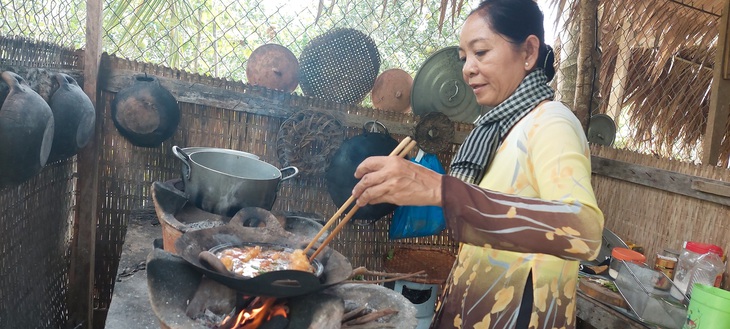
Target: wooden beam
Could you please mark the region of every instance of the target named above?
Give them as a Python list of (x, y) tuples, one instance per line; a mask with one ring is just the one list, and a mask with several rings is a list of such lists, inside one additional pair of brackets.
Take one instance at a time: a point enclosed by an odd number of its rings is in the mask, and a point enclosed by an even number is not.
[(83, 58), (83, 89), (96, 108), (96, 121), (94, 137), (84, 148), (80, 150), (77, 157), (78, 179), (76, 189), (78, 193), (71, 246), (71, 256), (69, 274), (69, 288), (68, 295), (69, 315), (68, 328), (93, 328), (93, 298), (96, 233), (97, 221), (98, 169), (98, 151), (101, 141), (101, 124), (103, 120), (103, 112), (97, 109), (103, 108), (97, 98), (97, 85), (102, 46), (101, 40), (102, 30), (102, 0), (86, 0), (86, 45)]
[(717, 165), (719, 159), (720, 147), (721, 143), (727, 132), (726, 128), (728, 117), (730, 113), (730, 40), (728, 40), (728, 30), (730, 27), (730, 21), (728, 17), (730, 14), (730, 0), (725, 0), (723, 13), (720, 19), (718, 40), (715, 59), (715, 63), (711, 87), (710, 100), (708, 119), (704, 136), (702, 155), (701, 159), (703, 164), (712, 165)]
[[(162, 86), (169, 90), (179, 102), (198, 104), (225, 109), (275, 117), (286, 118), (305, 108), (331, 113), (349, 127), (362, 128), (365, 122), (376, 119), (384, 124), (390, 133), (413, 136), (416, 123), (406, 123), (380, 118), (374, 118), (332, 110), (325, 105), (321, 106), (305, 104), (307, 102), (288, 102), (289, 94), (281, 92), (271, 92), (281, 94), (273, 94), (269, 97), (255, 93), (244, 93), (230, 90), (224, 88), (157, 76)], [(118, 92), (133, 83), (133, 76), (142, 73), (126, 70), (109, 68), (109, 74), (99, 81), (100, 88), (112, 92)], [(462, 143), (469, 131), (456, 131), (452, 143)]]
[(592, 172), (599, 175), (613, 178), (661, 190), (716, 203), (723, 205), (730, 206), (730, 183), (708, 179), (652, 167), (644, 166), (596, 156), (591, 157)]

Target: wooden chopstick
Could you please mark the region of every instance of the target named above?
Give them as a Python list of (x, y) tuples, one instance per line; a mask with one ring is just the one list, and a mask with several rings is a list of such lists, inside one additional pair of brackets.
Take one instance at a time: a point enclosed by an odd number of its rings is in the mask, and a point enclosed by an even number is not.
[[(328, 221), (312, 240), (307, 246), (304, 250), (304, 254), (306, 254), (326, 231), (331, 227), (334, 223), (355, 200), (354, 196), (351, 195), (340, 207), (337, 211)], [(395, 155), (400, 153), (408, 144), (411, 140), (411, 136), (406, 136), (394, 149), (389, 155)]]
[[(339, 233), (354, 215), (360, 207), (356, 203), (353, 207), (335, 228), (309, 258), (310, 262), (322, 251), (327, 244), (333, 240), (335, 235)], [(402, 142), (408, 140), (408, 145), (400, 150), (399, 149), (401, 145), (397, 146), (389, 156), (396, 155), (400, 157), (404, 157), (416, 146), (417, 142), (407, 137)], [(305, 254), (319, 238), (322, 234), (318, 234), (305, 250)], [(355, 199), (352, 195), (343, 207), (346, 208)], [(338, 210), (333, 219), (337, 216), (341, 215), (342, 211)], [(328, 221), (328, 225), (331, 226), (331, 225)]]

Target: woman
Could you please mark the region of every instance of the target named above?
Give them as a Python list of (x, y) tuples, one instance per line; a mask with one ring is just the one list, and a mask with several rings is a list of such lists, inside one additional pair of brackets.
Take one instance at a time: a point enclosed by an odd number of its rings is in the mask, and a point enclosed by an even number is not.
[(544, 43), (543, 16), (533, 0), (485, 0), (467, 17), (460, 35), (459, 54), (464, 63), (463, 78), (472, 88), (479, 104), (495, 107), (478, 120), (452, 161), (449, 176), (441, 175), (397, 157), (370, 157), (357, 168), (355, 176), (361, 179), (352, 192), (359, 205), (387, 202), (402, 205), (442, 205), (452, 238), (461, 243), (458, 256), (448, 280), (432, 326), (439, 328), (573, 328), (575, 324), (575, 292), (577, 284), (579, 260), (595, 258), (600, 248), (604, 217), (597, 205), (591, 184), (590, 153), (585, 135), (579, 122), (571, 111), (561, 103), (553, 101), (554, 92), (547, 84), (554, 74), (552, 49)]

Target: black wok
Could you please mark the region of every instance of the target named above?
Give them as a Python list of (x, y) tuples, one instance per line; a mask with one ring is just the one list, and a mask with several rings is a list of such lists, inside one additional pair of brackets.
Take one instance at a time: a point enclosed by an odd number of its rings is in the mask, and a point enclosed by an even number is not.
[[(215, 270), (202, 262), (199, 257), (202, 251), (209, 251), (226, 246), (256, 245), (295, 249), (301, 249), (310, 242), (304, 238), (285, 231), (281, 226), (276, 217), (263, 208), (242, 208), (227, 225), (212, 228), (185, 232), (175, 243), (176, 249), (181, 257), (208, 277), (244, 294), (282, 298), (303, 295), (321, 290), (345, 280), (351, 275), (352, 266), (344, 256), (328, 247), (313, 261), (313, 265), (319, 274), (302, 271), (290, 270), (272, 271), (250, 278)], [(262, 227), (253, 227), (261, 224), (266, 225)]]
[[(336, 206), (341, 207), (351, 195), (352, 190), (359, 180), (354, 177), (355, 170), (362, 161), (371, 156), (387, 156), (398, 145), (398, 141), (391, 137), (382, 123), (375, 121), (366, 122), (363, 128), (363, 134), (355, 136), (343, 142), (332, 158), (326, 171), (327, 189)], [(391, 213), (398, 207), (393, 204), (383, 203), (361, 207), (351, 218), (375, 221)], [(383, 132), (376, 131), (378, 124)], [(349, 212), (352, 205), (345, 211)]]

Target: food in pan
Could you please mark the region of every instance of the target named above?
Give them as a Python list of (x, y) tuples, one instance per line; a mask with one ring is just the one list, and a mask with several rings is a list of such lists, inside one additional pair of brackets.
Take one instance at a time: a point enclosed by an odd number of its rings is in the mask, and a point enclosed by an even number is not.
[(228, 270), (239, 275), (247, 277), (254, 277), (260, 274), (273, 271), (284, 270), (296, 270), (314, 273), (315, 270), (302, 250), (298, 249), (290, 251), (281, 249), (275, 249), (265, 248), (261, 246), (243, 246), (241, 247), (233, 247), (224, 249), (215, 253)]

